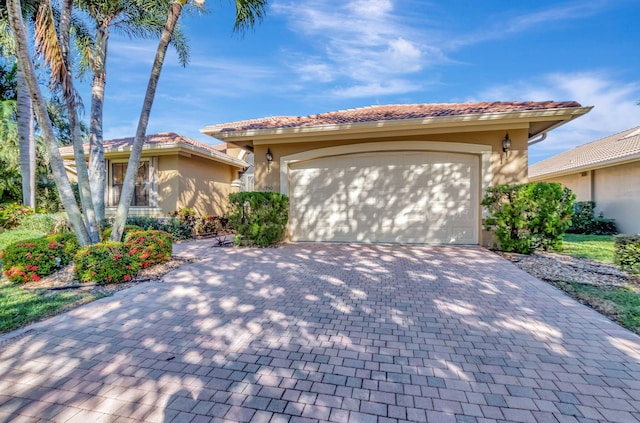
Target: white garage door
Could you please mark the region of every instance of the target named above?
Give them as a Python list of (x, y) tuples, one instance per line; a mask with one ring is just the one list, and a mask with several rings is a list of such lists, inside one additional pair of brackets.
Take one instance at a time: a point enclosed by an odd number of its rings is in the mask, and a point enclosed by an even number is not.
[(368, 242), (458, 244), (478, 244), (479, 210), (478, 156), (452, 153), (411, 151), (400, 152), (368, 153), (321, 158), (292, 164), (289, 169), (291, 209), (290, 224), (291, 240), (296, 241)]

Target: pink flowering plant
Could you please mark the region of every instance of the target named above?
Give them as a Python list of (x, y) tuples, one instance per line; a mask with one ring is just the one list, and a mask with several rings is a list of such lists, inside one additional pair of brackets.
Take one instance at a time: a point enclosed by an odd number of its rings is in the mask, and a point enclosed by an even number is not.
[(59, 234), (17, 242), (8, 246), (2, 253), (3, 273), (12, 283), (24, 283), (38, 280), (53, 273), (59, 269), (69, 264), (78, 247), (78, 242), (73, 234)]

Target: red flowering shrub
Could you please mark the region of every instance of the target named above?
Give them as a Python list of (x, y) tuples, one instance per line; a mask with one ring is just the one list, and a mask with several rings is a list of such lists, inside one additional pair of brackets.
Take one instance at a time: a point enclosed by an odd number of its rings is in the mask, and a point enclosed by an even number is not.
[(10, 281), (17, 283), (24, 283), (38, 280), (42, 277), (50, 275), (60, 268), (69, 264), (78, 248), (78, 242), (73, 234), (59, 234), (46, 237), (16, 242), (8, 246), (2, 253), (4, 273)]
[(147, 268), (152, 265), (168, 261), (172, 252), (172, 239), (166, 232), (154, 230), (147, 231), (132, 231), (127, 234), (124, 242), (105, 242), (96, 244), (80, 249), (74, 257), (75, 271), (76, 278), (83, 282), (108, 283), (119, 283), (131, 281), (139, 270)]
[(132, 231), (127, 234), (124, 241), (127, 246), (129, 255), (134, 258), (137, 265), (142, 269), (144, 269), (152, 265), (162, 263), (167, 261), (171, 258), (172, 250), (172, 240), (170, 235), (163, 231), (155, 230), (149, 230), (147, 231)]
[(135, 259), (128, 254), (128, 248), (126, 244), (121, 242), (102, 242), (82, 248), (77, 252), (74, 258), (75, 270), (75, 277), (82, 282), (93, 282), (101, 284), (116, 283), (120, 283), (131, 280), (133, 276), (137, 273), (139, 266), (135, 263)]

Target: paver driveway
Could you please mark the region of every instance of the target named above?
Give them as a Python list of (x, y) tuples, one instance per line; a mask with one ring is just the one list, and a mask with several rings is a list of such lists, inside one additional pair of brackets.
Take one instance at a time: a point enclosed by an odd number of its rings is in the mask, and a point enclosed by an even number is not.
[(0, 363), (0, 418), (4, 420), (47, 420), (81, 422), (111, 421), (190, 422), (224, 419), (231, 421), (289, 421), (382, 422), (393, 421), (466, 422), (503, 420), (528, 422), (600, 420), (630, 423), (640, 420), (640, 339), (482, 248), (444, 247), (319, 245), (291, 245), (276, 249), (211, 249), (211, 242), (178, 245), (181, 254), (207, 255), (206, 260), (186, 266), (166, 276), (164, 282), (144, 284), (1, 338)]

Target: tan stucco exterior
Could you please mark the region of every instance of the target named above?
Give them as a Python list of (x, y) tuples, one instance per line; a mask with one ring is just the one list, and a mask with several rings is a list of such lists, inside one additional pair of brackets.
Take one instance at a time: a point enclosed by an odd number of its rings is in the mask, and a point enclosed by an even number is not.
[(576, 195), (577, 201), (596, 201), (596, 214), (603, 213), (605, 217), (616, 219), (617, 228), (621, 233), (632, 234), (640, 234), (640, 160), (606, 167), (597, 168), (555, 176), (535, 178), (535, 181), (558, 182), (572, 190)]
[[(527, 164), (528, 156), (527, 143), (528, 139), (526, 130), (521, 129), (509, 131), (509, 136), (512, 141), (512, 147), (508, 155), (504, 155), (502, 151), (502, 141), (506, 134), (505, 130), (470, 133), (455, 133), (397, 137), (365, 138), (352, 140), (339, 139), (327, 141), (277, 144), (258, 145), (254, 146), (254, 158), (256, 191), (280, 191), (280, 158), (306, 151), (322, 149), (341, 145), (378, 143), (393, 142), (398, 144), (398, 150), (403, 150), (403, 143), (417, 141), (426, 141), (442, 143), (462, 143), (488, 146), (491, 150), (491, 162), (492, 174), (491, 185), (495, 184), (524, 182), (527, 178)], [(267, 148), (273, 155), (273, 161), (269, 164), (266, 160)]]
[[(198, 214), (204, 216), (208, 215), (221, 216), (226, 212), (228, 201), (228, 195), (235, 190), (232, 186), (232, 181), (238, 178), (238, 172), (243, 169), (239, 165), (220, 162), (206, 157), (177, 149), (165, 151), (152, 150), (144, 151), (140, 162), (146, 161), (150, 162), (150, 185), (149, 206), (140, 207), (130, 206), (129, 215), (138, 216), (166, 217), (171, 212), (184, 207), (194, 208)], [(127, 150), (104, 155), (107, 168), (106, 215), (110, 216), (115, 214), (116, 206), (110, 206), (111, 191), (110, 184), (110, 167), (112, 163), (125, 162), (129, 159)], [(71, 179), (76, 177), (75, 168), (70, 166), (66, 169)]]
[(194, 208), (202, 215), (209, 215), (222, 216), (226, 211), (228, 200), (228, 196), (231, 191), (231, 181), (237, 178), (237, 171), (230, 166), (220, 164), (212, 166), (210, 161), (197, 157), (187, 157), (179, 156), (178, 161), (178, 192), (176, 209), (187, 207)]

